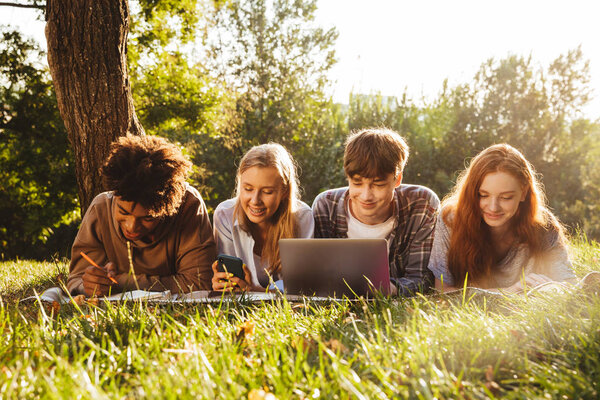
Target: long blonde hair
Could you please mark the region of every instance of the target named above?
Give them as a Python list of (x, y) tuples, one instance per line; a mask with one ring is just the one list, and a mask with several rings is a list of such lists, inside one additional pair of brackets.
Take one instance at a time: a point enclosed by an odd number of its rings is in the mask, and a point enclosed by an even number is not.
[(251, 233), (253, 223), (249, 220), (240, 203), (241, 183), (241, 175), (247, 170), (253, 167), (272, 167), (276, 169), (282, 179), (284, 194), (278, 208), (271, 218), (265, 242), (260, 256), (269, 263), (268, 273), (273, 274), (278, 273), (281, 268), (278, 243), (280, 238), (292, 238), (297, 236), (298, 227), (294, 215), (300, 201), (295, 162), (289, 153), (281, 144), (269, 143), (252, 147), (242, 158), (239, 165), (236, 178), (236, 196), (235, 215), (243, 229)]

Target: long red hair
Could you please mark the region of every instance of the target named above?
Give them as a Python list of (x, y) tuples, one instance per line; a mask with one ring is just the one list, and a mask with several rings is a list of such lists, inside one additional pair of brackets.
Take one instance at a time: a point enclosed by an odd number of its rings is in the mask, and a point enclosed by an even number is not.
[(479, 190), (485, 175), (495, 172), (505, 172), (517, 179), (526, 194), (511, 222), (517, 242), (527, 244), (531, 255), (535, 256), (542, 251), (544, 236), (548, 230), (555, 230), (562, 240), (564, 236), (561, 225), (547, 208), (545, 196), (536, 175), (534, 168), (517, 149), (507, 144), (498, 144), (486, 148), (473, 159), (467, 169), (461, 174), (453, 191), (443, 202), (442, 218), (452, 231), (447, 256), (448, 268), (456, 284), (461, 285), (468, 276), (468, 281), (480, 287), (491, 287), (495, 285), (491, 277), (496, 260), (494, 260), (494, 249), (488, 225), (484, 222), (480, 206)]

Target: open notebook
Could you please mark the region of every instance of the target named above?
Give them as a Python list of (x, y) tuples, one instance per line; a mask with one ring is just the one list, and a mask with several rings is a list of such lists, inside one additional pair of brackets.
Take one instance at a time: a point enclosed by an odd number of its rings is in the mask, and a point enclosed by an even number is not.
[[(113, 302), (126, 301), (144, 301), (160, 303), (170, 302), (177, 303), (210, 303), (224, 301), (268, 301), (282, 298), (283, 294), (276, 292), (271, 292), (265, 293), (261, 292), (243, 293), (224, 294), (219, 292), (207, 291), (196, 291), (184, 294), (173, 294), (169, 291), (157, 292), (153, 292), (141, 290), (134, 290), (100, 298), (100, 301), (109, 301)], [(68, 295), (59, 287), (53, 287), (48, 289), (38, 296), (32, 296), (22, 300), (34, 300), (38, 298), (43, 301), (50, 302), (56, 301), (61, 304), (67, 304), (73, 299)], [(303, 300), (303, 296), (287, 295), (286, 298), (291, 301)], [(325, 297), (312, 297), (309, 299), (320, 301), (333, 299)]]
[[(141, 290), (135, 290), (133, 291), (125, 292), (103, 297), (102, 300), (115, 301), (147, 300), (156, 299), (162, 299), (167, 300), (172, 298), (171, 292), (167, 290), (163, 292), (153, 292)], [(63, 304), (70, 302), (73, 299), (59, 287), (51, 287), (39, 295), (39, 299), (43, 301), (52, 302), (56, 301), (57, 302)], [(38, 296), (31, 296), (21, 301), (37, 299)]]

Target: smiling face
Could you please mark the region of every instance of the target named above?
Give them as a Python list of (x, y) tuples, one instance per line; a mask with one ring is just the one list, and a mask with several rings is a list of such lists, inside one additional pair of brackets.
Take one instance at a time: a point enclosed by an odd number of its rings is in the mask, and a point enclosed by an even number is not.
[(479, 203), (483, 218), (485, 222), (492, 230), (506, 228), (512, 217), (516, 214), (521, 202), (525, 200), (527, 191), (523, 189), (519, 182), (515, 177), (508, 173), (500, 171), (486, 174), (479, 188)]
[(241, 206), (249, 221), (256, 224), (262, 229), (267, 228), (271, 218), (275, 214), (286, 194), (284, 188), (283, 182), (277, 169), (273, 167), (264, 167), (254, 166), (244, 171), (240, 176), (240, 182), (239, 199)]
[(130, 241), (145, 240), (150, 240), (152, 232), (155, 230), (160, 221), (159, 219), (150, 216), (147, 209), (142, 206), (138, 203), (126, 201), (117, 196), (115, 199), (117, 208), (115, 218), (123, 235)]
[(401, 182), (401, 173), (397, 178), (393, 174), (389, 174), (382, 178), (365, 178), (358, 175), (348, 178), (349, 186), (349, 191), (350, 211), (354, 217), (364, 224), (373, 225), (385, 222), (392, 215), (394, 192), (395, 188), (399, 186)]

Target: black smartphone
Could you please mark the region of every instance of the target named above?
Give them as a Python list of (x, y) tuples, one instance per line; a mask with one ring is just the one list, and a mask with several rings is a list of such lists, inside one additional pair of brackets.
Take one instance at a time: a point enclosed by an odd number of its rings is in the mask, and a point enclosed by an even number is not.
[(243, 268), (243, 262), (240, 258), (223, 254), (217, 256), (218, 265), (217, 269), (221, 272), (228, 272), (241, 279), (244, 280), (245, 274)]

